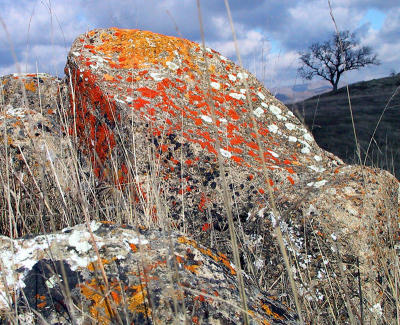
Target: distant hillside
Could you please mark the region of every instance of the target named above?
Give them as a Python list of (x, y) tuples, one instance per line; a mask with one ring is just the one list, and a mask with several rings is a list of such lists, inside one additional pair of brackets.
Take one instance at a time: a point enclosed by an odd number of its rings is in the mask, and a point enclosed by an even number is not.
[(313, 83), (308, 83), (291, 86), (286, 86), (275, 88), (270, 89), (276, 98), (286, 104), (297, 102), (322, 93), (327, 91), (331, 88), (324, 83), (326, 82), (311, 82)]
[[(387, 105), (386, 110), (380, 123), (370, 147), (366, 164), (376, 166), (388, 170), (399, 177), (400, 173), (400, 92), (398, 88), (400, 84), (400, 73), (395, 76), (355, 83), (349, 86), (349, 90), (356, 131), (363, 160), (364, 159), (371, 137), (381, 114)], [(348, 163), (358, 163), (354, 136), (346, 87), (342, 87), (336, 92), (329, 92), (292, 104), (287, 105), (294, 113), (303, 120), (312, 132), (317, 142), (322, 148), (335, 154)], [(392, 100), (388, 103), (392, 96)]]

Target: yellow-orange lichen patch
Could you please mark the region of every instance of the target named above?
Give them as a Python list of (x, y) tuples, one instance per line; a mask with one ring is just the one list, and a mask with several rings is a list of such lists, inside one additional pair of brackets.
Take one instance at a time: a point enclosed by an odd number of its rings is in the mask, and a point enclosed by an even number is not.
[[(110, 289), (107, 291), (104, 285), (98, 283), (97, 279), (92, 279), (84, 284), (79, 285), (82, 295), (91, 302), (91, 306), (89, 307), (89, 311), (92, 317), (96, 320), (96, 324), (106, 325), (115, 323), (114, 322), (115, 315), (117, 311), (116, 309), (124, 302), (121, 293), (122, 290), (120, 285), (117, 281), (109, 282)], [(125, 303), (127, 303), (129, 311), (133, 312), (135, 314), (141, 313), (149, 316), (151, 311), (146, 304), (146, 291), (143, 285), (140, 284), (124, 288), (125, 292), (124, 296), (127, 296)]]
[(280, 315), (272, 311), (271, 310), (268, 305), (264, 304), (262, 304), (261, 308), (265, 311), (267, 315), (272, 316), (274, 319), (283, 320), (285, 319)]
[(36, 92), (36, 87), (34, 81), (30, 81), (32, 82), (25, 82), (24, 85), (26, 89), (32, 92)]
[(105, 286), (98, 284), (96, 279), (92, 279), (91, 281), (80, 285), (81, 294), (87, 299), (93, 303), (89, 308), (90, 313), (92, 317), (96, 320), (97, 324), (106, 325), (111, 324), (111, 320), (114, 316), (114, 312), (111, 307), (109, 299), (102, 294), (105, 290)]
[(135, 286), (129, 287), (134, 290), (134, 293), (129, 296), (127, 300), (128, 300), (128, 307), (130, 311), (137, 313), (141, 313), (146, 315), (149, 316), (151, 311), (149, 307), (146, 305), (146, 301), (147, 291), (144, 287), (143, 285), (137, 285)]
[(129, 245), (131, 249), (133, 252), (137, 252), (138, 250), (137, 246), (133, 243), (130, 243)]
[(107, 56), (111, 56), (118, 53), (118, 68), (130, 69), (133, 68), (135, 69), (147, 66), (152, 66), (157, 63), (161, 63), (166, 66), (168, 62), (172, 62), (175, 56), (174, 52), (177, 51), (182, 57), (181, 59), (194, 71), (198, 70), (194, 64), (189, 51), (190, 48), (198, 48), (198, 45), (190, 41), (170, 36), (168, 37), (147, 31), (111, 28), (115, 32), (112, 34), (103, 32), (100, 36), (102, 44), (94, 47), (94, 50), (102, 53)]
[[(89, 263), (89, 265), (87, 267), (89, 270), (93, 272), (95, 270), (99, 268), (99, 263), (97, 259), (96, 261)], [(102, 257), (101, 262), (101, 264), (106, 265), (104, 264), (108, 264), (110, 263), (107, 259), (103, 259)]]
[(198, 262), (190, 264), (187, 263), (188, 260), (178, 255), (175, 255), (176, 257), (177, 262), (180, 264), (182, 264), (185, 269), (193, 273), (194, 274), (198, 274), (198, 269), (202, 263)]
[(214, 254), (212, 250), (210, 249), (205, 249), (198, 246), (197, 242), (195, 242), (195, 241), (182, 236), (178, 238), (178, 242), (180, 243), (187, 244), (197, 249), (203, 254), (208, 256), (212, 258), (215, 262), (219, 262), (229, 269), (232, 275), (236, 275), (236, 271), (232, 266), (227, 257), (223, 254), (218, 252), (218, 255)]

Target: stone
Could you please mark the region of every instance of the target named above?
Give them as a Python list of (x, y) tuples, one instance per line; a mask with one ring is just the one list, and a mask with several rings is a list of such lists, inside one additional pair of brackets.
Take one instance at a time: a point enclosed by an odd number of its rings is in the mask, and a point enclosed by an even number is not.
[[(1, 234), (7, 234), (14, 237), (37, 232), (49, 231), (51, 227), (49, 220), (49, 214), (57, 215), (61, 214), (60, 207), (64, 209), (66, 200), (74, 187), (73, 174), (73, 167), (70, 142), (66, 137), (64, 117), (59, 114), (67, 108), (61, 108), (66, 90), (61, 79), (45, 74), (14, 74), (0, 77), (1, 92), (0, 111), (0, 172), (7, 181), (2, 181), (0, 187), (1, 206), (10, 207), (9, 214), (1, 218), (0, 224)], [(62, 222), (62, 217), (56, 217), (56, 228), (60, 229), (68, 224)], [(40, 207), (41, 203), (50, 208), (43, 212)], [(14, 215), (10, 223), (9, 215)], [(37, 216), (43, 214), (43, 219)]]
[[(1, 78), (0, 125), (3, 144), (0, 148), (1, 176), (12, 185), (1, 182), (1, 233), (13, 237), (81, 224), (83, 218), (117, 220), (141, 230), (92, 222), (107, 282), (103, 281), (93, 244), (84, 225), (31, 239), (1, 238), (2, 266), (2, 314), (9, 320), (17, 308), (21, 323), (34, 322), (38, 311), (48, 322), (68, 322), (75, 312), (73, 304), (86, 312), (76, 312), (76, 319), (88, 323), (91, 316), (98, 322), (118, 322), (120, 315), (141, 321), (152, 310), (152, 320), (172, 321), (174, 317), (186, 317), (193, 322), (240, 322), (239, 298), (230, 260), (232, 253), (222, 189), (223, 178), (227, 180), (246, 285), (250, 316), (269, 323), (293, 323), (293, 293), (289, 292), (285, 267), (276, 240), (276, 225), (280, 226), (289, 255), (304, 318), (309, 323), (349, 323), (351, 315), (360, 322), (393, 323), (396, 318), (396, 280), (399, 262), (399, 181), (380, 169), (346, 165), (340, 159), (318, 147), (309, 131), (252, 75), (215, 51), (186, 40), (143, 31), (110, 28), (93, 30), (78, 37), (69, 52), (64, 81), (43, 74), (6, 76)], [(134, 282), (133, 276), (148, 272), (157, 274), (141, 297), (156, 297), (145, 307), (140, 300), (141, 281)], [(149, 268), (153, 257), (173, 256), (177, 252), (175, 273), (171, 273), (168, 263)], [(67, 294), (57, 280), (63, 271), (70, 284), (71, 294)], [(177, 290), (176, 272), (185, 279), (184, 297)], [(150, 242), (138, 246), (122, 239), (131, 236)], [(274, 214), (268, 194), (268, 183), (271, 187), (278, 212)], [(209, 293), (215, 288), (224, 301), (201, 292), (205, 285)], [(261, 165), (257, 134), (266, 163), (266, 176)], [(269, 294), (286, 303), (288, 307), (268, 299)], [(134, 308), (129, 310), (121, 303), (121, 295)], [(35, 275), (40, 269), (47, 280), (42, 282)], [(221, 175), (217, 159), (222, 159), (225, 175)], [(16, 267), (10, 269), (10, 258), (16, 258)], [(180, 309), (183, 300), (190, 313)], [(228, 294), (226, 282), (235, 289)], [(22, 254), (13, 256), (11, 247)], [(171, 245), (161, 246), (161, 239)], [(70, 103), (63, 101), (66, 93)]]
[[(82, 224), (51, 234), (13, 240), (0, 236), (0, 260), (2, 271), (0, 298), (0, 311), (13, 312), (16, 308), (18, 321), (24, 324), (36, 324), (40, 321), (49, 324), (171, 324), (187, 322), (194, 324), (239, 324), (243, 323), (235, 274), (236, 270), (222, 253), (206, 248), (178, 232), (167, 233), (159, 230), (141, 229), (136, 230), (130, 227), (92, 221), (89, 226)], [(261, 291), (246, 279), (248, 313), (251, 324), (296, 324), (296, 318), (288, 308)]]
[[(221, 192), (221, 180), (217, 162), (216, 141), (217, 135), (221, 143), (220, 153), (224, 160), (237, 212), (243, 221), (253, 212), (263, 207), (267, 199), (267, 186), (260, 167), (260, 158), (250, 115), (255, 115), (272, 185), (277, 195), (293, 190), (295, 184), (305, 184), (317, 181), (325, 171), (332, 171), (344, 163), (317, 147), (309, 131), (249, 73), (211, 49), (207, 50), (204, 58), (200, 46), (190, 41), (137, 30), (98, 29), (78, 37), (72, 46), (65, 71), (75, 93), (71, 98), (71, 107), (76, 107), (70, 132), (80, 139), (80, 152), (92, 161), (93, 169), (99, 180), (120, 185), (136, 183), (136, 192), (144, 192), (139, 196), (147, 196), (152, 190), (163, 197), (168, 209), (168, 216), (180, 226), (184, 224), (192, 232), (209, 224), (210, 229), (222, 230), (227, 228)], [(212, 122), (211, 103), (215, 106), (217, 120), (215, 127)], [(248, 90), (252, 108), (246, 106), (246, 94)]]
[[(73, 90), (70, 94), (71, 120), (70, 134), (79, 139), (79, 154), (89, 160), (98, 181), (113, 185), (139, 213), (139, 223), (154, 222), (184, 230), (197, 241), (214, 247), (230, 256), (231, 252), (218, 158), (222, 158), (230, 191), (243, 264), (249, 275), (264, 288), (285, 287), (283, 263), (274, 236), (275, 224), (280, 222), (287, 248), (291, 254), (296, 281), (304, 310), (314, 320), (347, 321), (350, 309), (356, 316), (368, 319), (392, 319), (395, 308), (393, 301), (385, 299), (381, 292), (393, 292), (389, 286), (397, 271), (391, 262), (398, 257), (394, 249), (399, 239), (399, 183), (392, 175), (378, 170), (345, 165), (340, 159), (318, 147), (311, 134), (284, 105), (274, 98), (255, 77), (218, 53), (186, 40), (143, 31), (111, 28), (93, 30), (78, 37), (72, 45), (65, 71)], [(271, 185), (279, 216), (273, 215), (269, 202), (267, 182)], [(263, 173), (256, 131), (259, 136), (268, 176)], [(360, 296), (363, 313), (361, 317)], [(220, 143), (219, 153), (216, 138)]]

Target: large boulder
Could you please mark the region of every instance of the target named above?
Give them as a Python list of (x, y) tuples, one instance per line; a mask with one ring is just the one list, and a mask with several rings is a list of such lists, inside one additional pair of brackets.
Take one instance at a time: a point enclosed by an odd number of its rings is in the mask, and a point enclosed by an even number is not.
[[(243, 318), (236, 278), (236, 271), (224, 254), (207, 248), (177, 232), (168, 233), (158, 230), (135, 230), (130, 227), (92, 221), (88, 228), (86, 224), (64, 229), (60, 232), (24, 239), (13, 240), (0, 236), (0, 264), (3, 272), (0, 281), (0, 312), (14, 321), (23, 324), (174, 324), (178, 323), (205, 324), (243, 324)], [(247, 311), (251, 324), (297, 324), (292, 312), (273, 297), (269, 297), (246, 279)]]
[[(72, 88), (70, 92), (70, 134), (79, 139), (79, 154), (89, 160), (99, 183), (115, 185), (116, 196), (124, 196), (125, 205), (138, 212), (135, 221), (141, 223), (167, 225), (185, 230), (196, 239), (229, 254), (231, 249), (222, 189), (222, 177), (226, 177), (230, 191), (242, 258), (247, 271), (263, 287), (278, 291), (286, 285), (285, 273), (273, 230), (277, 222), (281, 224), (287, 248), (291, 253), (294, 274), (305, 313), (313, 321), (345, 322), (350, 316), (384, 321), (394, 319), (396, 289), (392, 285), (396, 270), (392, 262), (398, 258), (393, 248), (398, 243), (399, 183), (393, 176), (380, 170), (344, 165), (341, 160), (318, 147), (311, 134), (286, 107), (274, 98), (255, 77), (216, 52), (186, 40), (137, 30), (95, 29), (78, 37), (72, 46), (65, 71)], [(271, 185), (280, 216), (273, 215), (268, 195), (267, 180)], [(222, 157), (226, 175), (220, 175), (217, 156)], [(267, 178), (261, 166), (260, 150), (266, 161)], [(256, 129), (262, 148), (258, 147)], [(217, 138), (221, 145), (218, 153)], [(213, 123), (213, 109), (216, 117)]]

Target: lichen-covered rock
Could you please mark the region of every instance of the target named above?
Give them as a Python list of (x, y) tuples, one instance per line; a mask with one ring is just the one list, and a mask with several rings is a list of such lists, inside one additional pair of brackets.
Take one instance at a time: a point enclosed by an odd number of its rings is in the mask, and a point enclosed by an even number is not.
[[(0, 297), (0, 308), (3, 316), (17, 308), (18, 322), (25, 324), (34, 324), (43, 319), (50, 324), (167, 324), (188, 322), (194, 324), (239, 324), (243, 322), (234, 268), (224, 254), (206, 248), (177, 232), (168, 234), (157, 230), (140, 230), (103, 223), (91, 222), (90, 226), (94, 241), (86, 225), (78, 225), (59, 232), (27, 239), (12, 240), (7, 237), (0, 237), (0, 260), (2, 271)], [(252, 324), (296, 324), (295, 316), (283, 305), (261, 292), (247, 281), (246, 291), (248, 302), (248, 314)], [(95, 245), (99, 255), (95, 253)], [(106, 278), (102, 275), (105, 270)]]
[[(371, 169), (344, 165), (341, 160), (319, 148), (306, 128), (250, 74), (213, 50), (207, 48), (204, 54), (199, 45), (189, 41), (138, 30), (124, 30), (112, 28), (94, 30), (78, 37), (72, 46), (65, 71), (73, 87), (71, 94), (71, 121), (70, 134), (79, 138), (81, 154), (90, 160), (98, 181), (112, 184), (125, 193), (132, 204), (154, 218), (188, 230), (195, 239), (229, 253), (230, 249), (217, 155), (223, 157), (238, 231), (242, 257), (251, 276), (268, 288), (284, 281), (282, 263), (274, 238), (274, 225), (280, 219), (288, 250), (292, 253), (296, 279), (304, 308), (317, 322), (330, 318), (334, 322), (347, 322), (350, 308), (355, 316), (384, 321), (393, 319), (396, 304), (381, 293), (395, 290), (390, 284), (395, 271), (392, 261), (396, 256), (393, 248), (398, 242), (399, 182), (388, 173)], [(280, 216), (272, 215), (268, 202), (266, 180), (261, 169), (259, 149), (251, 116), (255, 117), (270, 180)], [(216, 143), (217, 137), (222, 145), (218, 154)], [(216, 114), (215, 124), (212, 117), (213, 106)]]
[[(332, 171), (342, 163), (333, 158), (318, 147), (307, 129), (250, 74), (216, 52), (208, 49), (204, 57), (200, 45), (186, 40), (135, 30), (99, 29), (80, 36), (73, 44), (65, 71), (72, 82), (74, 93), (70, 95), (74, 116), (70, 132), (77, 135), (81, 142), (80, 150), (91, 158), (95, 172), (99, 179), (121, 185), (136, 183), (136, 189), (142, 197), (148, 197), (153, 190), (165, 199), (171, 217), (181, 226), (185, 223), (191, 232), (204, 228), (226, 229), (226, 219), (221, 196), (221, 180), (217, 164), (216, 137), (221, 141), (220, 153), (225, 161), (228, 180), (239, 216), (244, 221), (253, 210), (261, 208), (267, 200), (267, 186), (260, 167), (260, 160), (253, 127), (249, 115), (255, 115), (271, 182), (277, 195), (292, 191), (296, 184), (305, 184), (318, 181), (324, 171)], [(217, 120), (215, 127), (212, 122), (210, 102), (215, 106)], [(245, 80), (247, 80), (252, 108), (247, 107)]]
[(73, 187), (70, 148), (60, 115), (61, 110), (59, 106), (62, 102), (63, 88), (61, 80), (46, 74), (16, 74), (0, 77), (1, 92), (0, 113), (0, 171), (3, 178), (0, 184), (0, 206), (10, 208), (9, 213), (1, 215), (0, 228), (0, 233), (16, 236), (50, 229), (48, 218), (38, 219), (39, 214), (49, 214), (48, 209), (43, 212), (37, 207), (45, 201), (52, 202), (51, 213), (57, 214), (56, 203), (63, 205), (63, 196), (68, 196), (71, 187)]

